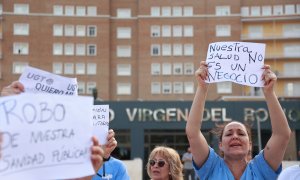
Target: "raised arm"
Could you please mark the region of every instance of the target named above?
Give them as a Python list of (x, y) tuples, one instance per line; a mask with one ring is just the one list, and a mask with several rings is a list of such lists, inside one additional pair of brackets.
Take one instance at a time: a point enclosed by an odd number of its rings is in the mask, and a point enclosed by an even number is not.
[(264, 156), (266, 160), (273, 170), (277, 170), (283, 159), (285, 151), (289, 141), (291, 131), (288, 124), (286, 117), (280, 104), (274, 91), (274, 86), (277, 79), (276, 75), (270, 70), (270, 66), (266, 65), (263, 67), (264, 71), (262, 78), (265, 82), (263, 90), (266, 101), (268, 107), (272, 128), (272, 133), (271, 137), (266, 145), (264, 149)]
[(204, 61), (202, 61), (199, 68), (198, 69), (195, 73), (196, 78), (198, 83), (198, 85), (193, 102), (191, 107), (186, 126), (186, 132), (189, 142), (194, 161), (198, 167), (201, 167), (204, 163), (208, 157), (209, 153), (209, 150), (207, 142), (200, 129), (202, 122), (205, 103), (207, 93), (208, 89), (208, 84), (204, 82), (207, 77), (208, 72), (207, 65)]

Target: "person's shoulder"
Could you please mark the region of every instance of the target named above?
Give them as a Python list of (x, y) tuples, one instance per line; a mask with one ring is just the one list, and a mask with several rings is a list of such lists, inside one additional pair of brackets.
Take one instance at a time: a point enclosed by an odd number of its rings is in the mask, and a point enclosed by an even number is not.
[(111, 157), (110, 161), (114, 162), (116, 164), (121, 164), (125, 166), (124, 162), (121, 160), (111, 156), (110, 159)]

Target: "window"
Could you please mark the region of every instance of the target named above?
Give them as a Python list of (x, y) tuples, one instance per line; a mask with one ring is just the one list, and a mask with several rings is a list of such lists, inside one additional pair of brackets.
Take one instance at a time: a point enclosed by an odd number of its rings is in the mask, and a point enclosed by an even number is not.
[(76, 6), (76, 15), (79, 16), (85, 16), (86, 14), (86, 10), (85, 6)]
[(85, 56), (86, 54), (86, 48), (85, 44), (76, 44), (76, 56)]
[(151, 37), (160, 37), (160, 26), (154, 25), (152, 25), (151, 28)]
[(131, 65), (129, 64), (118, 64), (117, 67), (117, 75), (120, 76), (131, 76)]
[(18, 55), (28, 55), (29, 53), (29, 45), (30, 44), (26, 43), (17, 42), (13, 44), (14, 46), (13, 50), (13, 54)]
[(184, 63), (184, 74), (187, 75), (193, 75), (194, 73), (194, 64), (192, 63)]
[(159, 56), (160, 54), (160, 45), (158, 44), (155, 44), (151, 45), (151, 55), (154, 56)]
[(54, 24), (53, 27), (53, 36), (63, 36), (63, 25), (58, 24)]
[(117, 30), (117, 38), (120, 39), (130, 39), (131, 37), (131, 28), (129, 27), (118, 27)]
[(260, 7), (258, 6), (252, 6), (251, 9), (251, 16), (260, 16)]
[(29, 24), (21, 23), (18, 23), (14, 24), (14, 35), (29, 35)]
[(299, 14), (300, 14), (300, 4), (297, 4), (296, 7), (296, 13)]
[(231, 11), (230, 13), (230, 6), (216, 6), (216, 15), (219, 16), (225, 16), (230, 15)]
[(66, 43), (64, 46), (64, 55), (74, 55), (74, 44), (70, 43)]
[(56, 74), (62, 74), (63, 70), (63, 68), (62, 63), (56, 62), (54, 62), (52, 66), (53, 70), (51, 71)]
[(88, 32), (87, 32), (89, 37), (96, 37), (97, 31), (97, 30), (96, 26), (88, 26), (87, 29), (88, 27)]
[(155, 16), (156, 17), (160, 16), (160, 7), (151, 7), (151, 16)]
[(90, 75), (96, 75), (97, 73), (97, 67), (96, 63), (88, 63), (87, 66), (87, 74)]
[(29, 5), (27, 4), (14, 4), (14, 13), (17, 14), (29, 14)]
[(194, 54), (194, 48), (193, 44), (184, 44), (184, 55), (187, 56), (193, 56)]
[(74, 14), (74, 6), (65, 6), (65, 15), (69, 16), (73, 16)]
[(162, 93), (165, 94), (171, 94), (172, 92), (172, 84), (169, 82), (163, 82), (162, 85)]
[(162, 74), (165, 75), (171, 75), (171, 71), (172, 73), (171, 68), (172, 67), (170, 63), (163, 63), (162, 66)]
[(183, 83), (181, 82), (174, 82), (173, 85), (173, 93), (176, 94), (182, 94), (183, 92)]
[(96, 56), (96, 52), (97, 54), (96, 49), (96, 45), (92, 44), (88, 44), (90, 45), (87, 45), (87, 52), (89, 56)]
[(173, 74), (176, 75), (182, 75), (183, 73), (183, 67), (182, 63), (174, 63), (173, 66)]
[(284, 44), (284, 56), (287, 57), (300, 57), (300, 44)]
[(117, 46), (117, 57), (131, 57), (131, 46), (129, 45), (119, 45), (121, 46)]
[(164, 17), (168, 16), (171, 16), (171, 7), (162, 7), (162, 16), (166, 16)]
[(290, 83), (285, 83), (284, 89), (285, 91), (285, 95), (288, 96), (300, 96), (300, 83), (294, 83), (288, 82)]
[(177, 25), (173, 26), (173, 37), (182, 37), (182, 26), (180, 25)]
[(119, 8), (121, 9), (117, 9), (117, 17), (120, 18), (130, 18), (131, 16), (131, 9)]
[(152, 82), (151, 85), (151, 93), (154, 94), (160, 94), (161, 92), (161, 86), (160, 82)]
[(171, 37), (171, 26), (169, 25), (163, 25), (162, 28), (162, 37)]
[(183, 10), (183, 16), (193, 16), (193, 7), (187, 6), (185, 6)]
[(131, 93), (131, 84), (129, 83), (117, 83), (117, 94), (120, 95), (130, 95)]
[(53, 8), (53, 14), (56, 15), (63, 15), (63, 6), (59, 5), (54, 5)]
[(231, 95), (232, 91), (232, 82), (218, 82), (217, 85), (217, 93), (230, 93)]
[(272, 14), (272, 7), (270, 6), (263, 6), (262, 9), (262, 15), (265, 16), (271, 16)]
[(173, 16), (182, 16), (182, 7), (176, 6), (174, 6), (173, 9)]
[(154, 75), (160, 75), (160, 64), (158, 63), (152, 63), (151, 66), (151, 74)]
[(295, 14), (295, 6), (292, 4), (289, 4), (285, 5), (285, 14), (287, 15), (291, 15)]
[(78, 37), (82, 37), (86, 36), (86, 26), (84, 25), (76, 25), (76, 36)]
[(281, 5), (277, 5), (273, 6), (273, 12), (275, 16), (278, 15), (283, 15), (283, 6)]
[(216, 36), (219, 37), (226, 37), (231, 36), (231, 26), (229, 25), (216, 25)]
[(242, 7), (241, 10), (241, 15), (244, 16), (249, 16), (249, 7)]
[(176, 56), (182, 56), (182, 44), (173, 44), (173, 55)]
[(283, 36), (286, 37), (299, 37), (300, 33), (300, 24), (284, 24), (283, 27)]
[(252, 25), (254, 26), (249, 26), (248, 29), (248, 34), (249, 38), (259, 38), (263, 37), (263, 28), (262, 26), (258, 26)]
[(74, 25), (65, 25), (65, 36), (74, 36)]
[(162, 56), (171, 56), (171, 44), (163, 44), (162, 47)]
[(191, 25), (185, 25), (184, 28), (184, 37), (193, 37), (193, 26)]
[(79, 80), (78, 85), (78, 94), (84, 94), (85, 92), (85, 83), (84, 82), (80, 82)]
[(95, 6), (88, 6), (87, 9), (87, 15), (90, 16), (96, 16), (97, 14), (97, 7)]
[(28, 67), (28, 63), (26, 62), (13, 62), (13, 70), (12, 68), (13, 74), (22, 74), (24, 71), (26, 67), (27, 65)]
[(76, 63), (76, 74), (79, 75), (85, 74), (85, 63)]
[(96, 82), (87, 82), (87, 94), (93, 94), (93, 90), (96, 89)]
[(62, 43), (54, 43), (53, 46), (53, 55), (62, 55), (63, 53), (63, 47)]
[(65, 63), (64, 66), (64, 74), (74, 74), (74, 64), (72, 63)]
[(194, 92), (194, 83), (192, 82), (184, 82), (184, 93), (187, 94), (193, 94)]
[(300, 75), (300, 70), (299, 72), (300, 67), (300, 63), (294, 62), (296, 63), (290, 62), (292, 63), (284, 63), (284, 74), (285, 76), (294, 77), (299, 77)]

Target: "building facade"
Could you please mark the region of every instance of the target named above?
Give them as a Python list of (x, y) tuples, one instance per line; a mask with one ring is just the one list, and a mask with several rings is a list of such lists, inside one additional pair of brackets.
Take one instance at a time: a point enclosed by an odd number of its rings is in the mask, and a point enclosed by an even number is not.
[[(186, 103), (190, 104), (197, 86), (194, 76), (194, 72), (198, 67), (200, 61), (205, 60), (209, 43), (223, 41), (237, 41), (266, 43), (265, 63), (271, 65), (273, 71), (277, 72), (278, 80), (276, 92), (281, 100), (300, 102), (300, 0), (276, 0), (254, 1), (184, 0), (160, 1), (138, 0), (111, 0), (93, 1), (89, 0), (57, 1), (0, 0), (0, 84), (1, 88), (18, 79), (24, 68), (29, 65), (64, 76), (77, 77), (79, 94), (90, 97), (97, 89), (98, 99), (109, 103), (115, 101), (123, 102), (132, 101), (142, 107), (153, 101), (160, 105), (170, 101), (174, 104)], [(166, 137), (166, 142), (180, 151), (187, 143), (184, 130), (184, 120), (180, 123), (168, 123), (167, 127), (156, 122), (154, 126), (148, 122), (132, 121), (130, 127), (119, 118), (111, 122), (117, 133), (120, 143), (120, 153), (125, 158), (144, 157), (156, 143), (161, 143), (161, 136)], [(242, 101), (246, 107), (247, 101), (261, 100), (262, 94), (260, 88), (254, 88), (240, 85), (229, 82), (224, 82), (210, 85), (210, 92), (207, 98), (215, 103), (219, 100)], [(294, 131), (292, 141), (287, 152), (292, 154), (291, 158), (287, 154), (286, 159), (296, 159), (295, 152), (300, 149), (300, 132)], [(126, 149), (132, 145), (136, 146), (137, 142), (145, 144), (145, 150), (143, 147), (131, 149), (129, 155)], [(270, 130), (270, 126), (263, 126), (262, 137), (268, 137)], [(208, 130), (213, 127), (206, 122), (204, 128)], [(138, 129), (147, 125), (152, 128)], [(222, 117), (220, 121), (226, 121), (226, 117)], [(141, 135), (138, 140), (135, 132)], [(300, 122), (295, 121), (298, 128)], [(129, 103), (121, 106), (131, 106)], [(211, 138), (208, 132), (206, 138)], [(122, 143), (127, 141), (131, 143)]]

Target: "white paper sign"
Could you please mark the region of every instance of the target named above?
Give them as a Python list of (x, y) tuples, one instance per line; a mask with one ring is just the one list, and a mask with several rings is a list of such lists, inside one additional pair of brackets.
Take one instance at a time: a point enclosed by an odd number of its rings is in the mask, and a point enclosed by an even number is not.
[(41, 93), (35, 94), (29, 93), (25, 93), (20, 95), (4, 97), (0, 98), (0, 129), (3, 138), (2, 149), (2, 157), (0, 160), (0, 180), (18, 180), (23, 179), (30, 180), (53, 179), (66, 179), (86, 176), (94, 174), (94, 170), (90, 158), (90, 152), (92, 132), (92, 127), (91, 122), (93, 101), (93, 97), (67, 96), (52, 95)]
[(217, 42), (209, 44), (206, 61), (208, 65), (208, 69), (209, 73), (206, 82), (209, 83), (227, 81), (231, 81), (239, 84), (251, 86), (256, 87), (263, 87), (264, 82), (261, 79), (263, 71), (264, 60), (265, 54), (265, 44), (258, 43), (236, 42)]
[(93, 108), (93, 135), (95, 135), (98, 139), (101, 145), (103, 145), (107, 143), (107, 138), (109, 127), (109, 105), (94, 105)]
[(28, 66), (27, 66), (22, 74), (19, 79), (19, 80), (25, 87), (25, 92), (38, 93), (46, 93), (64, 95), (78, 95), (78, 90), (77, 79), (75, 78), (70, 78), (61, 76), (45, 71), (35, 68)]

